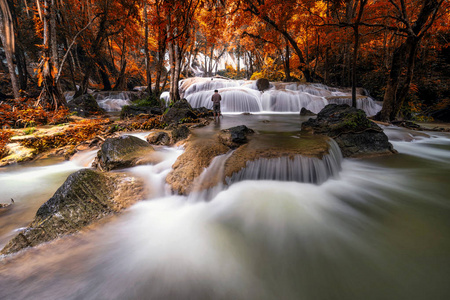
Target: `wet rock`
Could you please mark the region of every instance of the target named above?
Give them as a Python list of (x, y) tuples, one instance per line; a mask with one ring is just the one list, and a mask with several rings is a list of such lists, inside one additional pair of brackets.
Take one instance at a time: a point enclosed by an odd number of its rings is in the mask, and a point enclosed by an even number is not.
[[(7, 144), (6, 148), (8, 149), (8, 155), (1, 159), (0, 160), (0, 167), (6, 166), (12, 164), (20, 162), (30, 161), (36, 157), (37, 151), (33, 149), (24, 147), (19, 143), (9, 143), (11, 144)], [(14, 141), (18, 141), (17, 139)]]
[(146, 106), (134, 106), (130, 105), (128, 106), (124, 106), (121, 111), (120, 116), (121, 120), (122, 119), (128, 118), (140, 115), (146, 115), (150, 116), (161, 115), (164, 111), (160, 108), (162, 107)]
[(316, 114), (309, 110), (304, 107), (302, 107), (300, 112), (300, 116), (316, 116)]
[(171, 138), (168, 132), (164, 131), (157, 131), (150, 133), (146, 138), (147, 142), (151, 144), (157, 145), (161, 145), (166, 146), (171, 144)]
[(205, 107), (201, 107), (199, 108), (193, 108), (193, 112), (194, 110), (196, 114), (199, 118), (205, 118), (214, 116), (213, 115), (213, 111)]
[(173, 169), (166, 178), (166, 182), (170, 185), (173, 191), (179, 194), (186, 195), (190, 193), (193, 187), (192, 183), (202, 173), (205, 168), (209, 166), (211, 162), (216, 156), (227, 153), (230, 149), (216, 140), (214, 139), (201, 139), (197, 138), (195, 139), (191, 139), (187, 141), (186, 148), (184, 152), (177, 160), (172, 167)]
[(68, 107), (71, 112), (75, 112), (78, 116), (85, 117), (92, 116), (90, 115), (97, 114), (102, 114), (106, 112), (98, 105), (98, 104), (95, 98), (90, 94), (85, 94), (68, 102)]
[[(173, 166), (173, 170), (167, 177), (166, 182), (171, 186), (173, 191), (185, 195), (195, 191), (202, 191), (213, 187), (220, 183), (234, 182), (240, 180), (243, 170), (247, 168), (248, 163), (256, 162), (262, 159), (273, 160), (273, 162), (268, 162), (273, 166), (277, 165), (276, 159), (284, 159), (289, 166), (291, 161), (301, 156), (306, 158), (309, 157), (316, 160), (321, 160), (325, 155), (329, 154), (330, 148), (330, 138), (326, 136), (320, 135), (315, 136), (306, 134), (299, 138), (294, 138), (290, 135), (281, 136), (278, 133), (273, 135), (261, 135), (255, 134), (246, 144), (242, 145), (231, 153), (230, 148), (221, 143), (217, 138), (191, 138), (187, 141), (185, 152), (181, 155)], [(205, 169), (210, 166), (214, 158), (218, 156), (227, 153), (228, 157), (225, 162), (220, 174), (215, 173), (200, 180), (200, 176)], [(310, 176), (306, 175), (304, 177), (311, 180), (305, 180), (301, 182), (322, 182), (339, 170), (324, 175), (314, 174)], [(264, 170), (251, 179), (273, 179), (267, 177), (272, 175)], [(310, 170), (311, 168), (305, 165), (306, 169)], [(299, 169), (297, 173), (301, 173), (302, 168)], [(284, 178), (282, 173), (279, 178)], [(278, 167), (275, 171), (280, 171)], [(302, 181), (295, 178), (293, 180)], [(292, 166), (286, 169), (292, 169)]]
[(169, 108), (167, 112), (163, 115), (162, 122), (169, 124), (177, 124), (183, 122), (194, 120), (197, 120), (198, 118), (191, 106), (187, 101), (186, 99), (181, 99), (173, 104), (171, 108)]
[(164, 145), (166, 146), (175, 144), (179, 142), (188, 138), (191, 132), (189, 128), (185, 124), (180, 126), (174, 126), (169, 130), (158, 130), (153, 132), (148, 135), (146, 139), (150, 144), (159, 145)]
[(254, 133), (254, 131), (244, 125), (239, 125), (241, 126), (238, 126), (219, 131), (218, 137), (219, 141), (223, 144), (233, 149), (238, 147), (248, 142), (248, 136)]
[(259, 91), (264, 91), (270, 88), (270, 83), (268, 79), (264, 78), (261, 78), (256, 81), (256, 85)]
[(146, 193), (143, 182), (133, 177), (121, 173), (107, 174), (89, 169), (83, 169), (70, 175), (64, 183), (47, 202), (39, 208), (33, 221), (28, 225), (26, 229), (13, 238), (2, 250), (1, 254), (10, 254), (28, 247), (32, 247), (68, 234), (74, 233), (98, 220), (115, 213), (119, 212), (139, 200), (144, 198)]
[(100, 170), (109, 171), (114, 169), (131, 167), (137, 165), (153, 163), (157, 163), (160, 159), (155, 154), (154, 148), (147, 142), (139, 138), (132, 136), (125, 135), (117, 138), (108, 138), (102, 145), (93, 164), (93, 166), (98, 168)]
[(187, 139), (190, 133), (190, 131), (188, 127), (184, 125), (174, 128), (171, 132), (171, 135), (172, 143), (176, 143), (183, 140)]
[(316, 134), (326, 135), (332, 138), (336, 141), (340, 148), (344, 157), (360, 157), (382, 155), (397, 153), (389, 142), (387, 137), (379, 126), (367, 118), (364, 111), (345, 105), (329, 104), (318, 114), (316, 119), (310, 119), (306, 122), (302, 123), (302, 131), (307, 131)]

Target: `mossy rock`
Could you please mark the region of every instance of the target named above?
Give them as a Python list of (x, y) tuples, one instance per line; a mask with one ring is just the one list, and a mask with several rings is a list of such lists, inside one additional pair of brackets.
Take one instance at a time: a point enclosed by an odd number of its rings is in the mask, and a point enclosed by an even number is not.
[(125, 135), (117, 138), (108, 138), (102, 145), (92, 166), (104, 171), (109, 171), (115, 169), (126, 168), (143, 164), (150, 164), (159, 162), (160, 159), (152, 146), (147, 142), (139, 138), (132, 136)]
[(55, 239), (65, 235), (77, 232), (83, 228), (104, 217), (119, 212), (137, 201), (145, 197), (145, 191), (143, 182), (135, 178), (131, 178), (124, 174), (107, 174), (89, 169), (83, 169), (70, 175), (63, 184), (48, 201), (39, 208), (33, 221), (28, 225), (26, 229), (15, 237), (5, 246), (1, 252), (3, 254), (8, 254), (13, 253), (25, 248), (35, 246)]
[(319, 112), (316, 119), (310, 119), (306, 122), (302, 123), (302, 130), (316, 134), (326, 135), (332, 138), (336, 141), (340, 148), (344, 157), (358, 157), (384, 155), (397, 153), (389, 142), (388, 138), (377, 124), (367, 118), (364, 111), (344, 104), (339, 105), (335, 104), (329, 104)]

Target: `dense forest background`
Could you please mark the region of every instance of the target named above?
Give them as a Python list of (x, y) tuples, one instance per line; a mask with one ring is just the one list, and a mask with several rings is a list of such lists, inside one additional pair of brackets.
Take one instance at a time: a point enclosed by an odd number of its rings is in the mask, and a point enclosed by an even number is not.
[(401, 117), (431, 120), (430, 113), (450, 106), (450, 71), (450, 4), (448, 0), (334, 0), (326, 1), (292, 0), (283, 1), (275, 0), (121, 0), (117, 1), (105, 0), (1, 0), (0, 27), (1, 43), (0, 62), (2, 104), (10, 104), (20, 99), (55, 115), (66, 106), (65, 91), (76, 91), (75, 97), (85, 94), (89, 90), (128, 90), (145, 85), (149, 96), (157, 99), (163, 90), (169, 90), (172, 101), (179, 100), (178, 83), (180, 79), (196, 75), (201, 69), (203, 76), (223, 75), (230, 78), (255, 79), (263, 77), (273, 81), (299, 81), (353, 88), (354, 95), (357, 86), (366, 88), (372, 97), (383, 102), (383, 109), (377, 116), (378, 120), (389, 121)]

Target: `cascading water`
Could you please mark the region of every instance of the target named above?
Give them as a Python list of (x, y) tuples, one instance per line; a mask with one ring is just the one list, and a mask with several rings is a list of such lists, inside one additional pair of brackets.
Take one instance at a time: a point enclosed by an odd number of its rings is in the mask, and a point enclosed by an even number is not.
[(237, 182), (247, 180), (264, 180), (287, 181), (292, 181), (308, 183), (322, 184), (331, 177), (336, 177), (341, 169), (342, 155), (338, 145), (332, 140), (330, 144), (329, 154), (324, 155), (322, 159), (311, 157), (306, 157), (298, 155), (292, 158), (287, 157), (283, 157), (268, 159), (264, 158), (247, 162), (246, 167), (231, 176), (225, 179), (228, 185)]
[[(450, 209), (448, 179), (450, 175), (450, 135), (446, 133), (420, 133), (386, 126), (385, 130), (400, 153), (392, 156), (353, 160), (343, 159), (338, 177), (331, 177), (320, 185), (316, 184), (273, 180), (245, 180), (234, 183), (211, 196), (210, 201), (166, 194), (161, 182), (150, 178), (164, 176), (180, 149), (163, 148), (156, 151), (167, 151), (167, 162), (155, 168), (144, 166), (127, 170), (146, 176), (158, 192), (135, 205), (124, 214), (90, 232), (70, 236), (14, 255), (0, 258), (0, 299), (148, 299), (175, 300), (179, 299), (250, 300), (344, 299), (349, 300), (407, 299), (411, 300), (434, 299), (449, 299), (448, 277), (450, 266)], [(262, 132), (265, 126), (288, 132), (298, 132), (298, 115), (276, 115), (227, 116), (220, 122), (224, 129), (248, 119), (246, 125)], [(218, 172), (227, 155), (218, 158), (206, 177)], [(0, 194), (5, 196), (5, 182), (0, 175)], [(35, 188), (29, 199), (34, 199), (39, 190)]]
[[(211, 96), (216, 88), (222, 96), (221, 108), (224, 113), (235, 113), (256, 112), (260, 113), (279, 112), (298, 113), (303, 107), (317, 114), (326, 105), (330, 103), (351, 103), (351, 94), (342, 90), (335, 88), (331, 88), (321, 84), (277, 83), (271, 84), (271, 88), (263, 92), (258, 91), (255, 82), (229, 80), (218, 78), (190, 78), (180, 82), (180, 93), (194, 108), (201, 107), (212, 108)], [(377, 104), (369, 97), (359, 95), (357, 101), (357, 107), (365, 111), (368, 116), (375, 115), (382, 107)], [(163, 95), (167, 102), (168, 95)]]
[(127, 105), (131, 105), (132, 103), (130, 93), (132, 92), (114, 92), (108, 93), (102, 92), (104, 93), (98, 93), (94, 94), (96, 99), (96, 100), (101, 108), (108, 112), (117, 112), (121, 110), (123, 106)]

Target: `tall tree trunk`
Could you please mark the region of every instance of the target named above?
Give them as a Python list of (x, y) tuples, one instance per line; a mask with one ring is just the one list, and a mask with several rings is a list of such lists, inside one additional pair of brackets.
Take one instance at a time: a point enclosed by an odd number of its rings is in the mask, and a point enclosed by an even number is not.
[(152, 95), (152, 82), (150, 64), (150, 56), (148, 44), (149, 34), (148, 14), (147, 7), (147, 1), (145, 0), (144, 3), (144, 19), (145, 33), (144, 42), (145, 62), (146, 72), (147, 86), (147, 90), (150, 95)]
[(170, 69), (170, 89), (169, 91), (171, 102), (175, 102), (180, 100), (179, 89), (178, 84), (180, 75), (181, 63), (181, 56), (179, 48), (175, 41), (171, 41), (169, 44), (169, 59), (171, 68)]
[(18, 84), (13, 60), (14, 44), (14, 36), (13, 23), (9, 8), (9, 7), (6, 1), (1, 1), (0, 26), (0, 36), (5, 52), (8, 68), (10, 75), (11, 82), (14, 98), (19, 98), (20, 97)]
[(64, 95), (59, 87), (58, 82), (55, 82), (52, 72), (54, 70), (53, 61), (51, 54), (51, 28), (50, 23), (52, 6), (47, 2), (49, 1), (44, 1), (44, 49), (42, 65), (42, 74), (43, 90), (42, 90), (38, 100), (38, 104), (43, 105), (46, 109), (58, 110), (62, 106), (66, 106), (66, 101)]
[(286, 82), (290, 82), (291, 81), (290, 70), (290, 50), (288, 41), (286, 39), (285, 56), (284, 64), (285, 68), (285, 80)]
[(112, 90), (112, 88), (110, 80), (108, 75), (106, 66), (105, 65), (102, 60), (101, 60), (97, 62), (98, 68), (99, 66), (98, 70), (102, 79), (103, 85), (103, 91), (108, 91)]
[(59, 63), (57, 42), (56, 17), (56, 7), (55, 0), (51, 0), (50, 21), (50, 32), (51, 38), (50, 36), (51, 42), (52, 56), (52, 60), (53, 66), (57, 69), (55, 70), (59, 70)]
[[(408, 93), (413, 74), (416, 53), (421, 39), (432, 25), (441, 6), (444, 0), (423, 0), (419, 13), (415, 22), (411, 24), (405, 19), (406, 31), (408, 35), (406, 39), (399, 47), (395, 49), (390, 70), (384, 97), (382, 110), (376, 115), (377, 119), (384, 121), (391, 121), (397, 118), (403, 103)], [(406, 68), (406, 77), (403, 87), (399, 88), (400, 79), (405, 68)], [(404, 12), (406, 8), (404, 1), (400, 2), (403, 18), (407, 17)]]

